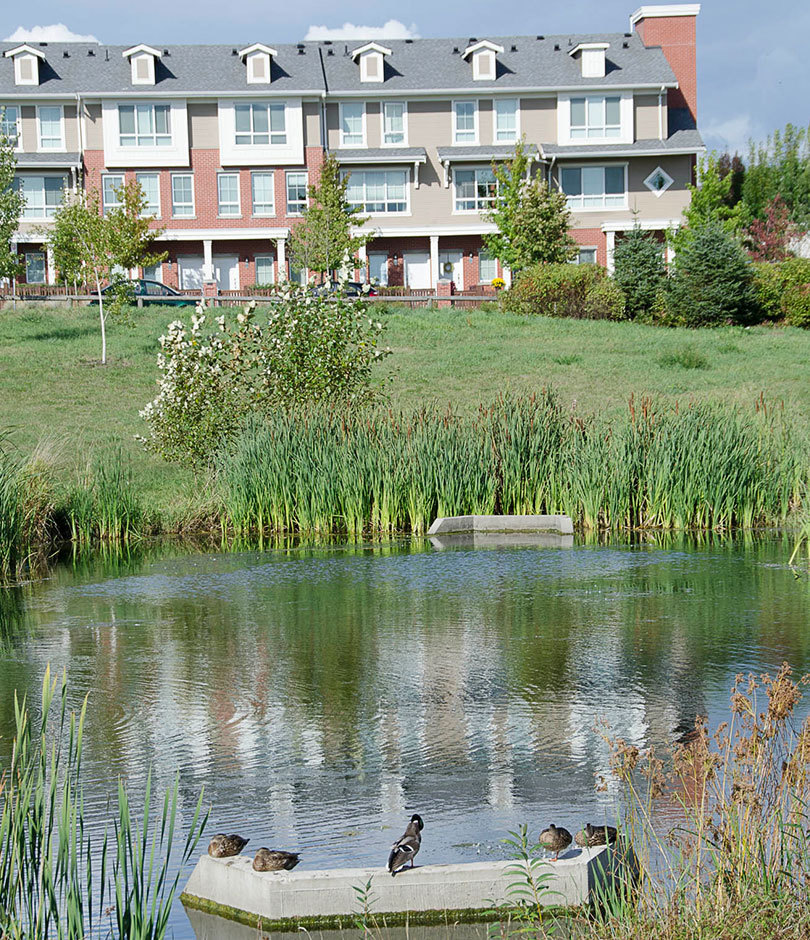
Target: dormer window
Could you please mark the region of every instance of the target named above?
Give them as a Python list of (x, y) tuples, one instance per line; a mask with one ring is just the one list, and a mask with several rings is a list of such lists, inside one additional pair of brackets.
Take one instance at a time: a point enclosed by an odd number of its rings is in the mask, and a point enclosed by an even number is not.
[(351, 54), (354, 61), (359, 61), (360, 69), (360, 77), (362, 82), (384, 82), (384, 57), (392, 54), (392, 50), (375, 42), (370, 42), (354, 50)]
[(4, 55), (13, 59), (15, 72), (15, 85), (39, 85), (39, 60), (45, 58), (42, 52), (26, 43), (18, 47), (6, 51)]
[(160, 50), (141, 44), (124, 51), (121, 55), (129, 60), (131, 69), (131, 84), (136, 85), (155, 85), (155, 70), (156, 60), (161, 57)]
[(482, 80), (495, 80), (496, 76), (497, 62), (496, 56), (504, 52), (504, 47), (487, 40), (482, 40), (472, 44), (465, 49), (462, 58), (471, 59), (473, 72), (473, 79), (477, 81)]
[(240, 56), (246, 65), (248, 84), (270, 84), (271, 78), (272, 58), (277, 56), (276, 50), (266, 45), (260, 43), (256, 43), (238, 52)]
[(576, 45), (569, 53), (572, 57), (580, 56), (581, 66), (581, 77), (586, 78), (604, 78), (606, 71), (605, 53), (609, 47), (609, 43), (601, 42), (589, 42)]

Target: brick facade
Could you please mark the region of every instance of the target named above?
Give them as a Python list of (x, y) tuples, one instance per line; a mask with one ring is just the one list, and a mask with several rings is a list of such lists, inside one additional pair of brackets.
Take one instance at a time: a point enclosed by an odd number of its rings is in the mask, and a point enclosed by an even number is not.
[(660, 46), (679, 83), (679, 89), (670, 89), (668, 93), (668, 105), (674, 108), (687, 108), (696, 124), (697, 118), (697, 74), (696, 51), (696, 16), (691, 15), (683, 16), (663, 16), (640, 19), (636, 25), (636, 30), (646, 46)]

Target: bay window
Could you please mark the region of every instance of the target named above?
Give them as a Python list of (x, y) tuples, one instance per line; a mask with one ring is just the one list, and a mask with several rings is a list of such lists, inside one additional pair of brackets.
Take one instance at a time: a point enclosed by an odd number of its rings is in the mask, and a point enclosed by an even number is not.
[(495, 143), (516, 142), (518, 133), (518, 99), (494, 99), (494, 111)]
[(455, 101), (453, 105), (454, 127), (453, 139), (455, 144), (477, 144), (477, 101)]
[(487, 210), (493, 207), (497, 198), (497, 185), (494, 174), (490, 167), (478, 169), (455, 170), (453, 174), (455, 189), (455, 211), (459, 212)]
[(353, 171), (349, 176), (346, 197), (351, 206), (362, 212), (379, 214), (384, 213), (407, 213), (407, 171), (395, 170), (393, 171)]
[(383, 102), (383, 144), (391, 146), (406, 144), (406, 133), (405, 129), (406, 111), (404, 102)]
[(570, 139), (592, 139), (619, 138), (621, 134), (621, 96), (599, 96), (573, 97), (570, 101)]
[(26, 175), (18, 177), (17, 185), (25, 200), (22, 216), (25, 220), (34, 219), (38, 220), (52, 218), (63, 201), (63, 193), (68, 181), (65, 176)]
[(239, 146), (285, 145), (287, 141), (286, 124), (286, 109), (284, 103), (248, 103), (234, 105), (235, 129), (235, 143)]
[(608, 208), (624, 208), (626, 204), (626, 165), (606, 166), (563, 167), (560, 172), (560, 182), (562, 190), (567, 196), (568, 208), (574, 210)]
[(340, 104), (340, 131), (342, 147), (361, 147), (365, 145), (364, 121), (365, 105), (361, 102), (348, 102)]
[(170, 106), (166, 104), (148, 104), (118, 105), (119, 133), (119, 142), (121, 147), (168, 147), (172, 145), (170, 113)]

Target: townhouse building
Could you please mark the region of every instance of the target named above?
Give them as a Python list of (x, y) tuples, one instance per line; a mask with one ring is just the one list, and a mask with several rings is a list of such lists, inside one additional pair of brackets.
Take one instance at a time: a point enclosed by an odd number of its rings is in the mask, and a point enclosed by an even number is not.
[(485, 251), (482, 236), (494, 228), (484, 215), (497, 197), (492, 163), (508, 159), (521, 137), (532, 157), (532, 169), (567, 194), (580, 261), (611, 266), (616, 239), (635, 224), (659, 233), (679, 223), (703, 146), (697, 127), (696, 46), (697, 4), (643, 6), (631, 15), (627, 32), (578, 35), (473, 36), (381, 42), (304, 42), (293, 44), (108, 46), (83, 43), (0, 44), (0, 132), (16, 143), (19, 184), (27, 200), (16, 240), (28, 282), (52, 282), (56, 273), (43, 236), (67, 188), (98, 187), (105, 207), (115, 206), (117, 187), (133, 178), (142, 185), (168, 258), (158, 269), (140, 272), (172, 286), (193, 290), (210, 280), (225, 290), (307, 276), (292, 261), (286, 244), (307, 203), (307, 186), (316, 182), (327, 151), (334, 154), (349, 178), (348, 197), (367, 220), (362, 227), (373, 235), (358, 262), (356, 276), (417, 289), (434, 287), (440, 278), (452, 278), (458, 289), (472, 289), (506, 273)]

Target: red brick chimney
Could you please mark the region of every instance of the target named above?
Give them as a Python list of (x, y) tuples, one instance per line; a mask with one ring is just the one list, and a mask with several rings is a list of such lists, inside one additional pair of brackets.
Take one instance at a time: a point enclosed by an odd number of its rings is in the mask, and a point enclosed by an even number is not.
[(696, 124), (697, 120), (696, 30), (696, 18), (700, 11), (700, 4), (643, 5), (630, 16), (631, 29), (636, 30), (645, 46), (660, 46), (675, 75), (679, 85), (679, 89), (671, 89), (668, 94), (668, 104), (670, 108), (687, 108)]

